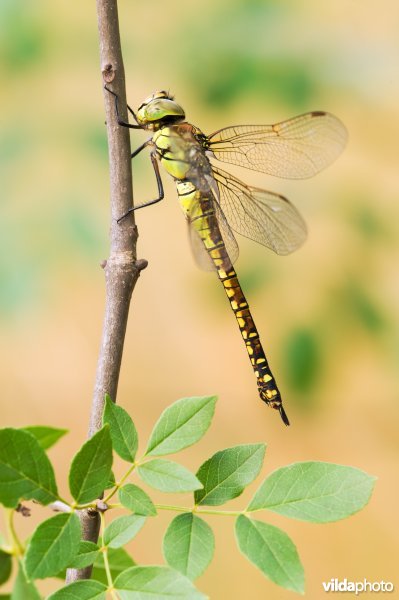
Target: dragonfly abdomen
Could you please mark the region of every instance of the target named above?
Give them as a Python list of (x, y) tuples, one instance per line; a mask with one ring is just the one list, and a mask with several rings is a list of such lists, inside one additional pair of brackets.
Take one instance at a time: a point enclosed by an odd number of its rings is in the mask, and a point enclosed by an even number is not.
[(241, 334), (245, 344), (250, 361), (256, 376), (260, 398), (269, 406), (280, 411), (284, 423), (288, 426), (289, 422), (282, 406), (282, 400), (276, 382), (268, 364), (249, 306), (244, 295), (234, 268), (231, 266), (227, 273), (222, 269), (217, 269), (218, 277), (222, 283), (237, 321)]
[(268, 406), (278, 410), (285, 424), (290, 425), (282, 405), (282, 400), (275, 380), (268, 364), (249, 306), (239, 282), (237, 274), (229, 257), (216, 216), (212, 198), (194, 188), (192, 183), (177, 182), (180, 202), (192, 225), (201, 240), (223, 286), (236, 319), (257, 379), (258, 389), (260, 397)]

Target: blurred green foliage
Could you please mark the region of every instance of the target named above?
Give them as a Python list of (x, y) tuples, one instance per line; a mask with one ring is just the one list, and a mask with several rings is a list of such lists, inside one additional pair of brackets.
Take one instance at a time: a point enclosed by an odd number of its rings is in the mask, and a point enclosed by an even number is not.
[(205, 64), (205, 72), (200, 89), (201, 99), (215, 109), (232, 105), (244, 99), (250, 95), (267, 98), (269, 102), (278, 101), (296, 109), (303, 109), (308, 105), (315, 92), (315, 83), (304, 65), (293, 60), (278, 61), (271, 59), (251, 59), (235, 53), (223, 56), (209, 57), (209, 64)]
[(107, 162), (108, 160), (108, 147), (106, 133), (106, 129), (102, 123), (100, 128), (98, 123), (93, 124), (91, 123), (87, 123), (80, 133), (81, 133), (82, 142), (86, 147), (88, 154), (99, 158)]
[(390, 242), (395, 242), (395, 233), (392, 228), (392, 226), (374, 204), (374, 199), (364, 195), (359, 200), (355, 206), (350, 210), (349, 217), (350, 222), (359, 232), (367, 245), (379, 243), (384, 246)]
[(85, 204), (85, 199), (82, 197), (74, 198), (68, 197), (62, 203), (62, 207), (58, 213), (57, 217), (59, 221), (59, 229), (62, 229), (62, 244), (66, 252), (70, 252), (74, 254), (78, 257), (82, 257), (90, 260), (98, 256), (105, 244), (106, 238), (106, 234), (101, 227), (98, 219), (93, 218), (93, 214), (86, 209)]
[(11, 265), (6, 261), (1, 261), (0, 266), (0, 280), (7, 283), (1, 287), (0, 300), (0, 309), (3, 319), (7, 318), (11, 314), (18, 311), (25, 306), (28, 302), (32, 302), (32, 298), (37, 294), (37, 282), (34, 275), (28, 267), (23, 268), (16, 271), (13, 265)]
[[(235, 0), (214, 5), (211, 16), (204, 11), (196, 15), (195, 21), (190, 20), (185, 36), (182, 30), (178, 46), (182, 58), (178, 64), (183, 71), (182, 77), (189, 77), (191, 87), (195, 89), (198, 99), (213, 110), (219, 111), (243, 102), (264, 100), (268, 104), (279, 103), (291, 110), (305, 110), (324, 87), (320, 70), (321, 64), (318, 58), (304, 51), (299, 53), (296, 48), (284, 43), (283, 36), (292, 34), (286, 23), (294, 22), (299, 6), (289, 2), (273, 0)], [(246, 121), (255, 122), (251, 114)]]
[[(267, 256), (265, 257), (267, 250), (260, 246), (256, 245), (257, 247), (251, 256), (250, 260), (245, 260), (237, 266), (239, 273), (241, 285), (245, 293), (249, 298), (266, 287), (271, 286), (277, 275), (270, 262), (267, 261)], [(239, 238), (237, 242), (241, 242)]]
[[(0, 171), (2, 178), (2, 182), (4, 185), (4, 179), (7, 174), (7, 167), (17, 159), (22, 159), (22, 155), (27, 154), (28, 150), (26, 138), (22, 129), (15, 124), (11, 127), (6, 125), (0, 129)], [(6, 201), (6, 194), (1, 194), (1, 202)]]
[(371, 296), (365, 288), (364, 284), (362, 285), (353, 280), (348, 280), (341, 290), (342, 295), (340, 299), (340, 306), (344, 306), (346, 310), (339, 313), (342, 319), (345, 314), (350, 317), (355, 325), (358, 324), (368, 331), (372, 334), (377, 334), (383, 332), (387, 326), (387, 320), (383, 313), (383, 310)]
[(315, 387), (321, 376), (322, 358), (322, 347), (316, 330), (310, 327), (300, 327), (298, 328), (292, 328), (283, 343), (282, 348), (284, 369), (285, 373), (284, 380), (289, 387), (297, 394), (296, 399), (300, 405), (306, 407), (313, 404), (315, 398), (313, 394)]
[(47, 30), (36, 16), (36, 12), (34, 3), (28, 1), (8, 0), (3, 0), (0, 4), (0, 52), (2, 67), (6, 69), (8, 73), (18, 76), (20, 71), (29, 68), (33, 65), (38, 64), (46, 51)]

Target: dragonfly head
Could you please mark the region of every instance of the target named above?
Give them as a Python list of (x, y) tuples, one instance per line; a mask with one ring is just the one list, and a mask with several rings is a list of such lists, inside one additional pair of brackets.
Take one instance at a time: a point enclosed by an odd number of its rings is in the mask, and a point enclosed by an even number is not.
[(181, 106), (177, 104), (167, 91), (159, 91), (154, 93), (143, 101), (137, 111), (136, 116), (138, 124), (147, 129), (156, 130), (165, 125), (165, 124), (174, 123), (184, 120), (185, 114)]

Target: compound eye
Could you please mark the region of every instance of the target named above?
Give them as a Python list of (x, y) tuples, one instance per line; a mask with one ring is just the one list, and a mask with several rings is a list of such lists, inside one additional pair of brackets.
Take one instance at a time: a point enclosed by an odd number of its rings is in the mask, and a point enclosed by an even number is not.
[(151, 120), (156, 120), (163, 117), (164, 116), (164, 112), (159, 105), (151, 104), (147, 106), (146, 113), (147, 117)]

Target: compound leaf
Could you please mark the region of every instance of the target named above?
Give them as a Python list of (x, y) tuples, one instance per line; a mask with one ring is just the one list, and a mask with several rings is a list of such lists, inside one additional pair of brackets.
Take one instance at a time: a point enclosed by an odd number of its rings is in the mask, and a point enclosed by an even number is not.
[(183, 466), (175, 462), (163, 459), (154, 459), (138, 467), (138, 473), (142, 480), (149, 485), (154, 488), (164, 492), (190, 492), (198, 489), (202, 487), (202, 483), (198, 480), (196, 476)]
[(146, 492), (136, 485), (129, 483), (119, 489), (119, 498), (122, 505), (129, 510), (138, 515), (151, 516), (155, 516), (157, 513), (156, 509), (152, 501)]
[(32, 499), (42, 504), (46, 505), (57, 499), (57, 488), (53, 468), (47, 456), (37, 440), (31, 433), (20, 429), (5, 428), (0, 431), (0, 503), (9, 508), (15, 508), (18, 504), (20, 499)]
[(107, 590), (107, 586), (100, 582), (92, 580), (79, 580), (68, 585), (48, 596), (46, 600), (106, 600)]
[(203, 484), (203, 488), (195, 493), (195, 500), (196, 504), (207, 505), (220, 505), (240, 495), (248, 484), (252, 482), (258, 474), (262, 466), (265, 450), (265, 444), (250, 444), (246, 445), (240, 445), (217, 452), (200, 467), (197, 473), (197, 477)]
[(143, 600), (147, 598), (151, 600), (189, 600), (205, 600), (206, 596), (199, 592), (193, 585), (191, 581), (180, 573), (168, 567), (160, 566), (134, 566), (118, 576), (114, 583), (115, 589), (122, 600)]
[(129, 462), (134, 462), (138, 446), (138, 436), (137, 431), (131, 418), (127, 411), (114, 403), (108, 395), (106, 394), (103, 417), (103, 423), (109, 425), (113, 448), (118, 455), (123, 459)]
[(112, 445), (109, 427), (110, 426), (106, 425), (85, 442), (73, 459), (69, 474), (69, 486), (72, 495), (78, 503), (86, 503), (98, 498), (105, 488), (108, 483), (110, 477), (112, 464)]
[(204, 396), (202, 397), (192, 397), (180, 399), (174, 403), (163, 412), (155, 426), (150, 438), (146, 454), (156, 456), (174, 453), (179, 451), (197, 442), (205, 433), (209, 427), (214, 413), (217, 398), (214, 396)]
[(190, 513), (186, 513), (177, 516), (172, 520), (165, 534), (163, 542), (163, 552), (165, 559), (170, 566), (180, 572), (191, 580), (195, 579), (203, 573), (211, 561), (214, 553), (214, 536), (212, 530), (206, 522), (197, 516)]
[(289, 517), (316, 523), (322, 523), (334, 521), (344, 518), (358, 511), (369, 501), (376, 478), (356, 468), (321, 462), (299, 462), (276, 470), (264, 481), (255, 494), (248, 507), (248, 511), (267, 509)]
[(57, 575), (63, 568), (67, 567), (78, 552), (81, 533), (81, 529), (78, 516), (74, 513), (63, 513), (50, 518), (40, 524), (34, 532), (30, 540), (25, 557), (25, 568), (28, 579), (42, 579), (48, 577)]
[(300, 593), (304, 593), (304, 571), (295, 546), (286, 533), (274, 526), (248, 518), (241, 514), (236, 521), (236, 538), (241, 552), (271, 580), (275, 583), (283, 587)]
[(104, 544), (112, 548), (118, 548), (126, 544), (133, 539), (143, 526), (146, 520), (145, 516), (134, 515), (129, 515), (120, 517), (111, 522), (106, 528), (104, 534)]

